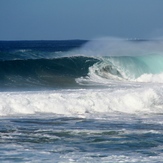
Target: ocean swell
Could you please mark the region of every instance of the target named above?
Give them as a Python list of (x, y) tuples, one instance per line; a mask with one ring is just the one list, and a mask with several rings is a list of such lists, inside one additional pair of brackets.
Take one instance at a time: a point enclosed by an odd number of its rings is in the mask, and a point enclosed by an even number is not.
[(0, 61), (0, 83), (1, 88), (9, 87), (13, 88), (13, 87), (17, 88), (18, 87), (37, 87), (41, 86), (50, 87), (54, 88), (60, 85), (60, 86), (69, 85), (75, 84), (75, 78), (82, 76), (86, 76), (88, 72), (88, 68), (96, 62), (97, 62), (97, 59), (95, 59), (88, 57), (83, 57), (77, 56), (79, 57), (64, 57), (49, 59), (38, 59), (16, 60), (10, 60)]

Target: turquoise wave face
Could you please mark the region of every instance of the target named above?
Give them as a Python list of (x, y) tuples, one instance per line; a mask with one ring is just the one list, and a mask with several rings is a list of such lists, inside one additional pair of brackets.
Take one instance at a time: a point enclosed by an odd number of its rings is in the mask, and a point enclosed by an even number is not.
[(135, 79), (139, 77), (144, 74), (159, 74), (163, 72), (163, 55), (155, 54), (151, 55), (137, 56), (125, 56), (107, 57), (103, 57), (101, 61), (100, 62), (95, 64), (93, 68), (95, 73), (100, 76), (106, 78), (106, 74), (110, 75), (109, 74), (120, 77), (120, 78), (129, 79)]

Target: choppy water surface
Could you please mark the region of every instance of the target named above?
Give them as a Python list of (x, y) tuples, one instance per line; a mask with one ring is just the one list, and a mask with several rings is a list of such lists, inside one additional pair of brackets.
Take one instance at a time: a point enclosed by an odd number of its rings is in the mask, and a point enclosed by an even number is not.
[(63, 117), (52, 115), (43, 115), (27, 117), (13, 117), (1, 118), (0, 127), (0, 145), (1, 143), (0, 152), (1, 150), (0, 159), (2, 161), (33, 161), (37, 162), (40, 161), (69, 162), (96, 162), (100, 161), (107, 162), (116, 162), (120, 161), (127, 162), (158, 162), (162, 160), (163, 131), (162, 122), (162, 115), (139, 116), (122, 114), (116, 113), (118, 114), (112, 114), (106, 118), (102, 119), (91, 119), (68, 117)]

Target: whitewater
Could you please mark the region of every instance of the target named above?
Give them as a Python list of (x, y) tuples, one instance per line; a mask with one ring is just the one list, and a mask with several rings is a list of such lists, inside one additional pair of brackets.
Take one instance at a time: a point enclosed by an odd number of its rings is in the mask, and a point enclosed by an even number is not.
[(152, 162), (160, 162), (163, 158), (162, 150), (163, 144), (163, 135), (162, 128), (163, 120), (162, 116), (163, 112), (163, 40), (127, 40), (116, 38), (103, 38), (89, 41), (85, 40), (49, 41), (0, 41), (0, 135), (1, 151), (0, 158), (1, 162), (40, 162), (44, 161), (49, 162)]

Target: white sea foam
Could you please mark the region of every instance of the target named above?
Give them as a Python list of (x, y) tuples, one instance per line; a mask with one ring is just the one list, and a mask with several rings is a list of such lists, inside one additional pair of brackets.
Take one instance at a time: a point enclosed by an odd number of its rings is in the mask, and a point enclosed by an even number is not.
[(159, 83), (163, 83), (163, 73), (159, 73), (161, 74), (144, 74), (140, 76), (140, 77), (135, 80), (135, 81), (142, 82), (146, 82)]
[(116, 75), (111, 74), (104, 71), (98, 72), (98, 75), (97, 72), (98, 70), (95, 69), (97, 68), (91, 67), (89, 70), (88, 76), (84, 77), (77, 78), (76, 81), (78, 84), (85, 85), (92, 85), (96, 84), (103, 85), (110, 85), (108, 84), (114, 85), (114, 83), (118, 84), (119, 83), (124, 83), (124, 85), (129, 83), (133, 85), (138, 85), (143, 83), (145, 84), (154, 83), (159, 84), (163, 83), (163, 73), (157, 74), (153, 74), (149, 73), (149, 74), (146, 73), (137, 78), (133, 79), (128, 79), (122, 78)]
[(96, 116), (105, 115), (115, 112), (129, 113), (145, 113), (156, 112), (163, 113), (162, 100), (161, 100), (162, 96), (159, 90), (150, 88), (137, 88), (135, 89), (124, 89), (114, 90), (106, 89), (84, 90), (66, 90), (62, 91), (42, 92), (28, 92), (20, 93), (22, 92), (8, 93), (0, 93), (0, 115), (2, 116), (22, 114), (50, 113), (59, 114), (69, 116), (79, 116), (88, 117), (92, 115)]

